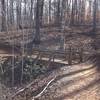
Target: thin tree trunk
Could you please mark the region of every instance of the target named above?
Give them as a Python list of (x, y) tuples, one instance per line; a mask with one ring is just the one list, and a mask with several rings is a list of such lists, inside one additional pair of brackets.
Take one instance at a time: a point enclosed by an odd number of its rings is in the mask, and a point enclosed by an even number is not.
[(97, 4), (97, 0), (94, 0), (93, 9), (93, 35), (95, 33), (96, 29), (96, 13), (97, 7), (96, 6)]
[(13, 7), (13, 0), (10, 0), (10, 23), (11, 25), (14, 24), (14, 15), (13, 10), (14, 12)]
[(41, 0), (40, 3), (39, 7), (40, 11), (40, 26), (42, 26), (42, 24), (43, 20), (42, 22), (43, 16), (43, 10), (44, 4), (44, 0)]
[(21, 18), (21, 1), (18, 0), (17, 2), (17, 6), (16, 10), (17, 14), (17, 29), (22, 29), (21, 22), (22, 21)]
[(6, 11), (5, 0), (1, 0), (1, 4), (2, 8), (1, 6), (2, 16), (2, 26), (1, 30), (4, 31), (6, 31)]
[(40, 0), (37, 0), (36, 6), (36, 10), (35, 23), (35, 35), (33, 40), (33, 44), (36, 46), (39, 46), (40, 42), (40, 8), (39, 7), (41, 6), (39, 6), (41, 2)]
[(49, 24), (51, 21), (51, 0), (49, 0)]

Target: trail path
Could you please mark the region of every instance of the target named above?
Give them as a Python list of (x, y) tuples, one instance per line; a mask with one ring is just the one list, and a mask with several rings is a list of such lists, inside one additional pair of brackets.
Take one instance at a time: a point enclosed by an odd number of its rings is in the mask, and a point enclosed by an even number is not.
[(83, 64), (66, 67), (66, 66), (60, 69), (61, 70), (60, 74), (61, 74), (56, 81), (52, 83), (52, 84), (47, 90), (44, 94), (39, 100), (100, 100), (100, 74), (98, 70), (96, 69), (97, 68), (92, 66), (94, 65), (86, 63), (88, 64)]

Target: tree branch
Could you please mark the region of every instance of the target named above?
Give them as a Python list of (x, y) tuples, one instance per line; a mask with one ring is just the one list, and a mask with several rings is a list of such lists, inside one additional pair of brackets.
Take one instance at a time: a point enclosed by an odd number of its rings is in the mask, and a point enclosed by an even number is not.
[(32, 100), (34, 100), (40, 97), (41, 97), (44, 92), (48, 87), (56, 78), (55, 76), (54, 78), (50, 80), (46, 86), (47, 87), (43, 87), (45, 88), (38, 94), (39, 95), (33, 96)]

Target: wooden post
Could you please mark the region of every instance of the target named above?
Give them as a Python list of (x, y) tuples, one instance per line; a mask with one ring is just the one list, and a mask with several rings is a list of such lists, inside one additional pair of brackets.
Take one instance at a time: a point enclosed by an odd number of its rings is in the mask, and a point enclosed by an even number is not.
[(69, 50), (69, 52), (68, 63), (70, 66), (72, 63), (72, 47), (70, 45)]
[(81, 48), (79, 54), (80, 58), (80, 62), (83, 62), (83, 48)]
[(43, 55), (40, 51), (40, 55), (39, 60), (42, 60), (42, 55)]
[(55, 55), (51, 54), (48, 61), (47, 65), (47, 69), (49, 67), (52, 60), (54, 56)]
[(53, 57), (53, 64), (55, 60), (55, 54)]

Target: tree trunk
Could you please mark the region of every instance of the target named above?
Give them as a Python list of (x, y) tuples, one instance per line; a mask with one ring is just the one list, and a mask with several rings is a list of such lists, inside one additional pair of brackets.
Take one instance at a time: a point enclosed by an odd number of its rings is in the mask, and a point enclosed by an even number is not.
[(65, 18), (66, 5), (66, 0), (63, 0), (62, 3), (61, 18), (61, 32), (62, 32), (60, 44), (60, 50), (64, 50), (65, 49), (64, 44), (65, 46), (65, 21), (66, 23)]
[(21, 22), (22, 21), (21, 18), (21, 1), (18, 0), (17, 2), (17, 6), (16, 10), (17, 14), (17, 29), (22, 29)]
[(71, 26), (74, 25), (74, 21), (75, 11), (75, 4), (74, 6), (75, 2), (76, 1), (72, 0), (72, 6), (71, 15), (71, 19), (70, 24)]
[(11, 25), (14, 24), (14, 15), (13, 10), (14, 12), (13, 7), (13, 0), (10, 0), (10, 23)]
[(1, 4), (2, 8), (1, 6), (2, 16), (2, 26), (1, 31), (6, 31), (6, 11), (5, 0), (1, 0)]
[(43, 10), (44, 4), (44, 0), (40, 0), (40, 6), (39, 4), (40, 14), (40, 26), (42, 26), (42, 22), (44, 21), (42, 21), (43, 15)]
[[(60, 0), (57, 1), (57, 6), (56, 19), (56, 25), (59, 26), (60, 26), (60, 10), (61, 12), (60, 7)], [(62, 0), (62, 2), (63, 2), (63, 1)]]
[(51, 21), (51, 0), (49, 0), (49, 24)]
[(93, 9), (93, 35), (95, 33), (96, 29), (96, 13), (97, 7), (96, 6), (97, 4), (97, 0), (94, 0)]
[(39, 6), (41, 2), (40, 0), (37, 0), (36, 6), (36, 10), (35, 23), (35, 35), (33, 40), (33, 44), (36, 46), (39, 46), (40, 42), (40, 8), (39, 7), (41, 6)]

